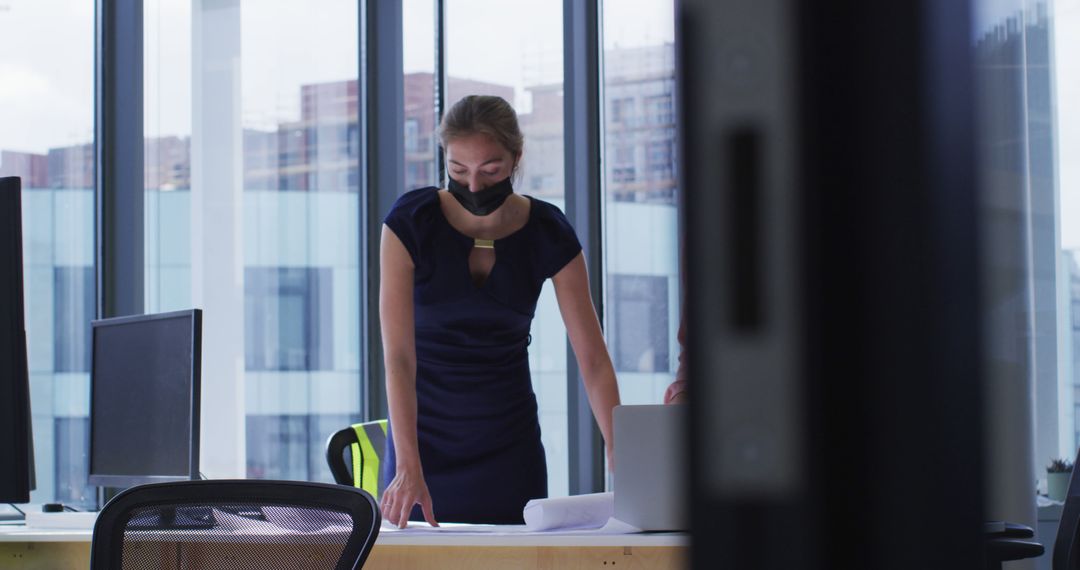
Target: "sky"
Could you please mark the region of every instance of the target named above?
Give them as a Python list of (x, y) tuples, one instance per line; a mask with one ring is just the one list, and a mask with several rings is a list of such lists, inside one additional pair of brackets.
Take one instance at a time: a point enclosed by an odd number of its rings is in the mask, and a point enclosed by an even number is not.
[[(45, 153), (48, 148), (88, 142), (93, 138), (93, 0), (0, 0), (0, 149)], [(279, 122), (299, 117), (299, 84), (355, 79), (357, 66), (357, 0), (245, 0), (241, 5), (241, 57), (242, 121), (245, 127), (271, 128)], [(449, 70), (452, 75), (512, 85), (521, 93), (525, 84), (562, 79), (562, 2), (558, 0), (447, 0)], [(147, 136), (185, 135), (191, 132), (191, 0), (144, 0), (145, 122)], [(671, 0), (608, 0), (604, 9), (606, 46), (652, 45), (674, 40)], [(431, 71), (433, 67), (433, 0), (404, 0), (404, 71)]]
[(0, 149), (43, 152), (50, 147), (90, 141), (93, 136), (93, 18), (94, 2), (89, 0), (0, 0)]

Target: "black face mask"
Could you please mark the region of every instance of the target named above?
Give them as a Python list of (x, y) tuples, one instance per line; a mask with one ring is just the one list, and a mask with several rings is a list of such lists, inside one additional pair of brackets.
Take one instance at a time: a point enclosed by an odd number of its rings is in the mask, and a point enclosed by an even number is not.
[(466, 210), (477, 216), (487, 216), (500, 207), (513, 192), (510, 176), (500, 182), (476, 192), (471, 192), (467, 186), (461, 184), (450, 176), (448, 184), (448, 190)]

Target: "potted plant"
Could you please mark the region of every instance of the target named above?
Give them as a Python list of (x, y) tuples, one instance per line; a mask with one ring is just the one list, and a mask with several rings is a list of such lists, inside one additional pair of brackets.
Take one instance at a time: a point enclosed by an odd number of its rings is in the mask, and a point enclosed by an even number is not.
[(1058, 458), (1053, 460), (1047, 467), (1047, 495), (1049, 499), (1057, 501), (1064, 501), (1066, 496), (1073, 468), (1073, 463), (1065, 459)]

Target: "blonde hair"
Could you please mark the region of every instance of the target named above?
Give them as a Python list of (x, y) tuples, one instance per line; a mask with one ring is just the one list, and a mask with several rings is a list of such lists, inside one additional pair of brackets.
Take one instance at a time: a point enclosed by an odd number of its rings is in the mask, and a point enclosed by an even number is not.
[(516, 161), (520, 160), (523, 150), (524, 138), (519, 125), (516, 113), (510, 104), (501, 97), (488, 95), (469, 95), (455, 103), (443, 116), (438, 131), (439, 140), (444, 149), (451, 140), (479, 133), (489, 135), (511, 153)]

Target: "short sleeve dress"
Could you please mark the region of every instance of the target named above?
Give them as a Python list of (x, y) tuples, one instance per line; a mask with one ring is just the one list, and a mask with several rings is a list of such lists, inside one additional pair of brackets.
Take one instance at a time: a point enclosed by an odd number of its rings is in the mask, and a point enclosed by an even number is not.
[[(528, 363), (529, 331), (542, 285), (578, 255), (582, 247), (564, 214), (555, 206), (532, 197), (528, 221), (520, 230), (494, 242), (496, 260), (486, 280), (478, 287), (470, 275), (468, 259), (475, 240), (455, 230), (444, 216), (435, 186), (407, 192), (398, 199), (383, 222), (403, 243), (414, 263), (414, 308), (416, 359), (417, 429), (419, 452), (437, 521), (521, 525), (523, 508), (528, 500), (547, 496), (546, 462)], [(382, 474), (384, 486), (394, 478), (396, 462), (391, 423)], [(410, 519), (423, 520), (421, 510), (415, 507)]]

